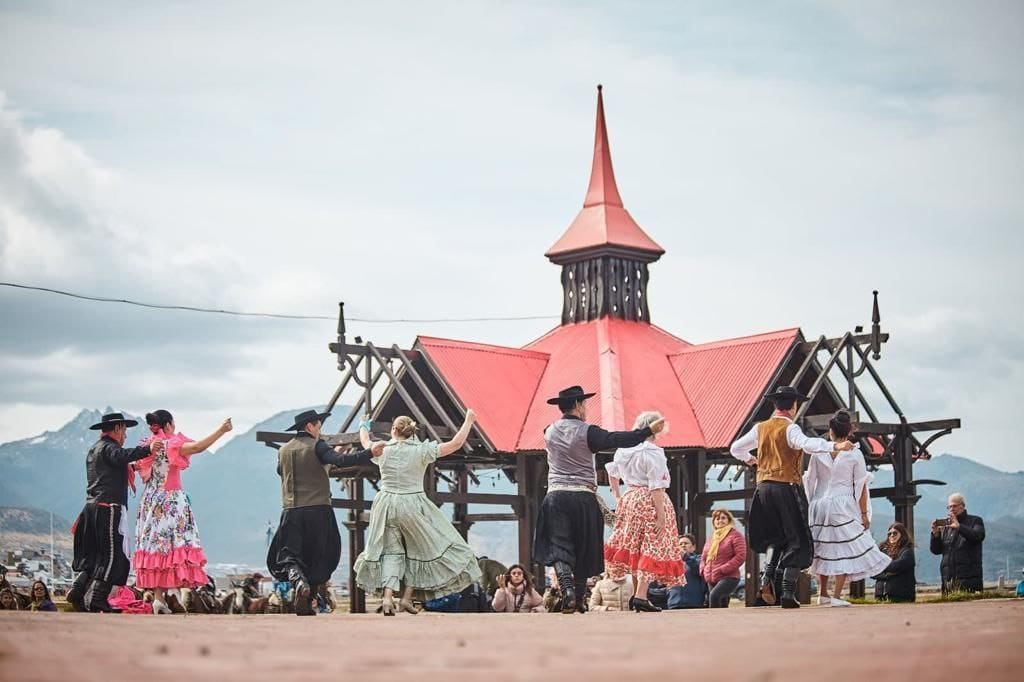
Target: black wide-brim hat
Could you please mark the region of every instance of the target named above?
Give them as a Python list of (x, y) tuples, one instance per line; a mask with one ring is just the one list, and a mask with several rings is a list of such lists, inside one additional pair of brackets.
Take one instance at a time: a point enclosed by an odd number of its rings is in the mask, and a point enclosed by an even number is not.
[(131, 419), (126, 419), (122, 413), (110, 413), (103, 416), (100, 422), (89, 427), (90, 430), (100, 430), (107, 426), (115, 426), (118, 424), (123, 424), (127, 427), (133, 427), (138, 425), (138, 421)]
[(556, 405), (565, 402), (585, 400), (597, 394), (595, 393), (585, 393), (581, 386), (576, 385), (559, 391), (558, 396), (547, 400), (547, 404)]
[(287, 428), (288, 431), (299, 431), (303, 429), (306, 424), (318, 421), (322, 422), (331, 415), (331, 411), (320, 413), (314, 410), (307, 410), (295, 416), (293, 425)]
[(809, 397), (801, 393), (795, 388), (791, 386), (779, 386), (774, 392), (766, 394), (764, 397), (772, 400), (795, 400), (800, 402), (809, 400)]

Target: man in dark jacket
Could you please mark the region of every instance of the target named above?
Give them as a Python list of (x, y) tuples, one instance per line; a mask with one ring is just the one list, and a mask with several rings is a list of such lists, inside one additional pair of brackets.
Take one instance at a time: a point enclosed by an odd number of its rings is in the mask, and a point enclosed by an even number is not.
[(372, 449), (340, 455), (340, 448), (331, 448), (320, 436), (323, 421), (331, 414), (309, 410), (296, 416), (293, 425), (288, 429), (298, 434), (278, 451), (278, 473), (281, 477), (282, 509), (279, 526), (268, 550), (267, 562), (270, 572), (277, 581), (289, 581), (294, 591), (293, 601), (296, 615), (315, 615), (313, 604), (317, 587), (328, 580), (337, 567), (341, 553), (341, 538), (332, 506), (327, 467), (331, 465), (341, 467), (369, 464), (373, 455), (379, 455), (385, 444), (384, 440), (376, 442)]
[(931, 528), (930, 549), (933, 554), (942, 556), (940, 566), (943, 594), (953, 591), (975, 592), (983, 590), (982, 569), (982, 546), (985, 536), (984, 522), (981, 517), (966, 514), (966, 501), (961, 493), (953, 493), (948, 499), (949, 518), (933, 521)]
[(684, 534), (679, 540), (685, 571), (686, 585), (681, 587), (675, 586), (668, 590), (667, 609), (676, 609), (701, 608), (706, 607), (707, 593), (707, 585), (700, 572), (700, 553), (696, 551), (695, 537), (690, 534)]
[(86, 460), (87, 488), (85, 505), (72, 528), (74, 551), (73, 570), (80, 572), (67, 596), (67, 601), (78, 611), (113, 612), (107, 600), (113, 585), (125, 585), (130, 569), (130, 560), (126, 551), (125, 522), (130, 463), (148, 456), (163, 449), (163, 440), (157, 440), (150, 446), (123, 448), (127, 428), (136, 426), (138, 422), (124, 417), (120, 412), (103, 415), (102, 421), (89, 427), (102, 432), (101, 438), (90, 448)]

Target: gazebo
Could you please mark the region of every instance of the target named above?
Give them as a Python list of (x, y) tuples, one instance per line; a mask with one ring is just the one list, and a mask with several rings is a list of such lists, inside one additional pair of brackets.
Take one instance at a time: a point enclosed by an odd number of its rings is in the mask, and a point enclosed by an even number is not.
[[(940, 482), (914, 480), (913, 461), (927, 457), (931, 442), (961, 425), (958, 419), (909, 422), (874, 367), (888, 334), (882, 333), (876, 291), (870, 333), (858, 327), (841, 335), (808, 337), (797, 327), (695, 345), (653, 324), (647, 295), (651, 266), (666, 253), (625, 210), (614, 176), (601, 89), (598, 85), (596, 132), (590, 182), (581, 211), (545, 255), (561, 269), (562, 301), (561, 324), (522, 348), (424, 336), (417, 337), (410, 347), (380, 346), (357, 337), (347, 340), (343, 303), (340, 307), (337, 339), (328, 347), (337, 357), (342, 382), (328, 402), (330, 409), (353, 382), (362, 391), (332, 444), (354, 444), (359, 438), (350, 430), (358, 414), (370, 413), (376, 434), (388, 434), (391, 419), (406, 413), (419, 421), (425, 438), (442, 439), (454, 432), (470, 406), (479, 416), (469, 441), (460, 453), (440, 460), (427, 473), (424, 488), (437, 505), (452, 504), (452, 522), (465, 537), (474, 523), (514, 520), (518, 525), (518, 562), (541, 571), (532, 561), (531, 547), (539, 505), (545, 493), (547, 468), (542, 432), (558, 414), (545, 400), (567, 385), (580, 384), (597, 395), (588, 403), (591, 421), (611, 430), (629, 429), (637, 413), (656, 406), (670, 422), (670, 432), (658, 440), (668, 455), (673, 480), (669, 493), (678, 511), (679, 529), (704, 541), (708, 511), (714, 503), (732, 503), (737, 516), (744, 519), (754, 485), (752, 474), (729, 455), (729, 443), (772, 411), (761, 396), (779, 384), (793, 384), (810, 396), (797, 417), (806, 431), (822, 432), (831, 413), (842, 407), (854, 411), (870, 467), (893, 466), (894, 486), (871, 491), (892, 501), (897, 519), (912, 528), (917, 485)], [(369, 503), (364, 496), (364, 482), (376, 485), (376, 468), (333, 470), (346, 494), (333, 500), (334, 507), (348, 510), (350, 564), (363, 548)], [(514, 495), (471, 491), (480, 469), (500, 469), (517, 486)], [(870, 383), (897, 419), (883, 423), (864, 395)], [(289, 433), (259, 432), (256, 439), (274, 448), (289, 438)], [(357, 613), (366, 609), (350, 569), (351, 610)], [(714, 479), (743, 485), (729, 490), (708, 490), (709, 473)], [(747, 560), (747, 580), (756, 580), (760, 558), (752, 553)], [(469, 505), (498, 505), (508, 510), (494, 513), (472, 513)], [(601, 465), (613, 453), (599, 453), (599, 481), (606, 483)], [(439, 480), (448, 483), (449, 491), (438, 490)]]

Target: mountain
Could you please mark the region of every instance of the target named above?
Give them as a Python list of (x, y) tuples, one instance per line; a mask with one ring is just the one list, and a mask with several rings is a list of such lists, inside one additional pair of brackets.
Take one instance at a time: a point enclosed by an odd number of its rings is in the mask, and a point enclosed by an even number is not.
[[(303, 409), (283, 411), (230, 439), (216, 450), (197, 455), (182, 479), (191, 499), (210, 563), (242, 563), (259, 566), (265, 563), (268, 524), (275, 529), (280, 515), (280, 494), (275, 451), (254, 440), (257, 430), (281, 431), (292, 422), (290, 417)], [(1024, 565), (1024, 472), (1009, 473), (996, 470), (969, 459), (948, 454), (915, 464), (915, 478), (946, 481), (944, 486), (919, 485), (921, 498), (915, 510), (919, 581), (937, 582), (939, 559), (928, 552), (928, 527), (932, 519), (945, 515), (946, 497), (955, 490), (965, 494), (970, 512), (984, 517), (987, 527), (984, 555), (986, 579), (991, 580), (1009, 564), (1014, 576)], [(0, 445), (0, 506), (52, 511), (57, 515), (55, 530), (65, 538), (68, 519), (75, 519), (83, 504), (85, 483), (84, 456), (97, 434), (87, 428), (101, 418), (101, 410), (84, 410), (58, 430)], [(490, 522), (474, 525), (469, 538), (476, 551), (509, 563), (517, 558), (517, 524), (513, 522)], [(891, 503), (883, 499), (873, 501), (873, 534), (879, 541), (893, 515)], [(514, 492), (514, 487), (503, 475), (480, 472), (483, 492)], [(32, 524), (42, 518), (5, 512), (0, 518), (0, 530), (6, 530), (7, 521)], [(334, 433), (349, 408), (338, 407), (324, 430)], [(708, 490), (729, 489), (731, 476), (719, 483), (715, 471), (709, 475)], [(878, 470), (873, 487), (891, 486), (891, 470)], [(134, 520), (137, 497), (129, 498), (129, 520)], [(489, 506), (470, 511), (508, 511)], [(132, 443), (143, 435), (140, 428), (133, 433)], [(48, 513), (42, 533), (48, 539)], [(206, 435), (189, 432), (185, 424), (185, 432), (194, 437)], [(372, 498), (372, 490), (367, 486), (367, 499)], [(33, 534), (17, 530), (19, 537)]]

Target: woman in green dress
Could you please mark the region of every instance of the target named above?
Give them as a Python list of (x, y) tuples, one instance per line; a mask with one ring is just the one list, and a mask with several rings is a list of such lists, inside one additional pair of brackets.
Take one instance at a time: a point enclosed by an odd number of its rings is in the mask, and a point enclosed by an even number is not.
[[(394, 616), (397, 608), (392, 597), (404, 581), (406, 587), (397, 607), (409, 613), (417, 613), (412, 603), (412, 590), (421, 590), (427, 600), (459, 592), (480, 579), (481, 574), (474, 552), (436, 505), (425, 494), (423, 484), (425, 469), (438, 458), (452, 454), (462, 447), (475, 420), (474, 411), (467, 410), (465, 421), (451, 440), (446, 442), (420, 441), (416, 436), (416, 422), (405, 416), (395, 418), (391, 431), (392, 438), (373, 462), (380, 468), (380, 489), (372, 502), (366, 548), (355, 561), (356, 583), (366, 592), (383, 593), (383, 614)], [(371, 442), (367, 422), (360, 425), (360, 439), (367, 448)]]

